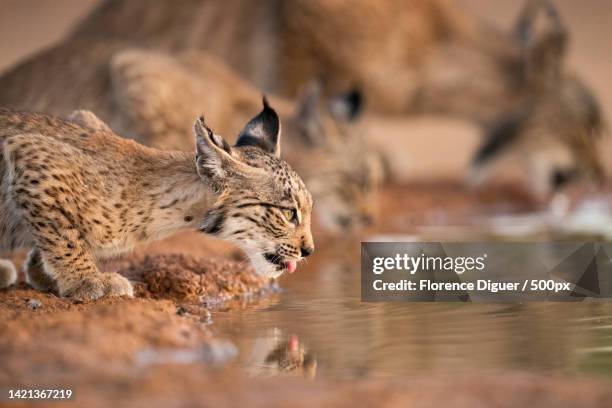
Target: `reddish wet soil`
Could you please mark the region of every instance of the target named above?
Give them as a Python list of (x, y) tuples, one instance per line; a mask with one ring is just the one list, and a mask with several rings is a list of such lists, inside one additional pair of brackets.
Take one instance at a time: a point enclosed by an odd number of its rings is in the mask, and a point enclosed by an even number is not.
[(188, 256), (180, 254), (169, 255), (147, 255), (141, 260), (132, 263), (118, 271), (135, 283), (136, 296), (159, 299), (169, 299), (179, 303), (194, 304), (214, 307), (228, 301), (263, 296), (271, 287), (271, 282), (267, 279), (258, 276), (248, 262), (241, 262), (218, 258), (207, 258)]

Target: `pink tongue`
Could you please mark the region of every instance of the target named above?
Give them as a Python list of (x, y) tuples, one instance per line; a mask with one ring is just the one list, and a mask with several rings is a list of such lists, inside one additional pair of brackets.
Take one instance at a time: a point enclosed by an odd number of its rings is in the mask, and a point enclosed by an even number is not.
[(292, 351), (296, 351), (298, 350), (299, 342), (297, 335), (292, 335), (289, 340), (288, 345), (289, 350)]
[(294, 261), (287, 261), (286, 264), (286, 269), (287, 269), (289, 273), (294, 273), (297, 267), (297, 263)]

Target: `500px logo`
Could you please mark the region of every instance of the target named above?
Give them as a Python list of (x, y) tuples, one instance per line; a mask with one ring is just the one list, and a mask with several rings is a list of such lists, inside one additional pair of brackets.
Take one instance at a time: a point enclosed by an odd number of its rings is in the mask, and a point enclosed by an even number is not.
[(460, 275), (467, 271), (480, 271), (484, 270), (486, 266), (485, 262), (487, 254), (477, 257), (456, 257), (426, 256), (423, 252), (418, 256), (413, 256), (406, 254), (397, 254), (391, 257), (373, 257), (372, 270), (373, 274), (381, 274), (389, 270), (409, 272), (412, 275), (419, 271), (427, 271), (440, 270), (453, 271)]

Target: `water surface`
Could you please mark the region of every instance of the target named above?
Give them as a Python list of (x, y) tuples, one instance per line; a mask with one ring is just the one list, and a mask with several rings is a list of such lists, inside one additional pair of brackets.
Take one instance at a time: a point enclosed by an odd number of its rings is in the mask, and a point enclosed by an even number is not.
[(280, 279), (282, 291), (240, 311), (218, 311), (213, 314), (215, 332), (229, 337), (239, 349), (239, 356), (232, 364), (254, 375), (277, 375), (281, 373), (349, 379), (363, 377), (383, 378), (434, 373), (458, 374), (473, 371), (483, 372), (522, 371), (551, 374), (585, 374), (612, 376), (612, 302), (586, 303), (467, 304), (457, 303), (362, 303), (360, 297), (359, 243), (334, 243), (318, 249), (317, 255), (294, 274)]

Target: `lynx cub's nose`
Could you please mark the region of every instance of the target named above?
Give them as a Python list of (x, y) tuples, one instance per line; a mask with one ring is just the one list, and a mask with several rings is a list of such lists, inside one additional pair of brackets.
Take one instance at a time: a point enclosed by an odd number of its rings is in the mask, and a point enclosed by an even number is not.
[(301, 250), (301, 256), (305, 258), (312, 254), (314, 252), (314, 248), (312, 247), (302, 247)]

